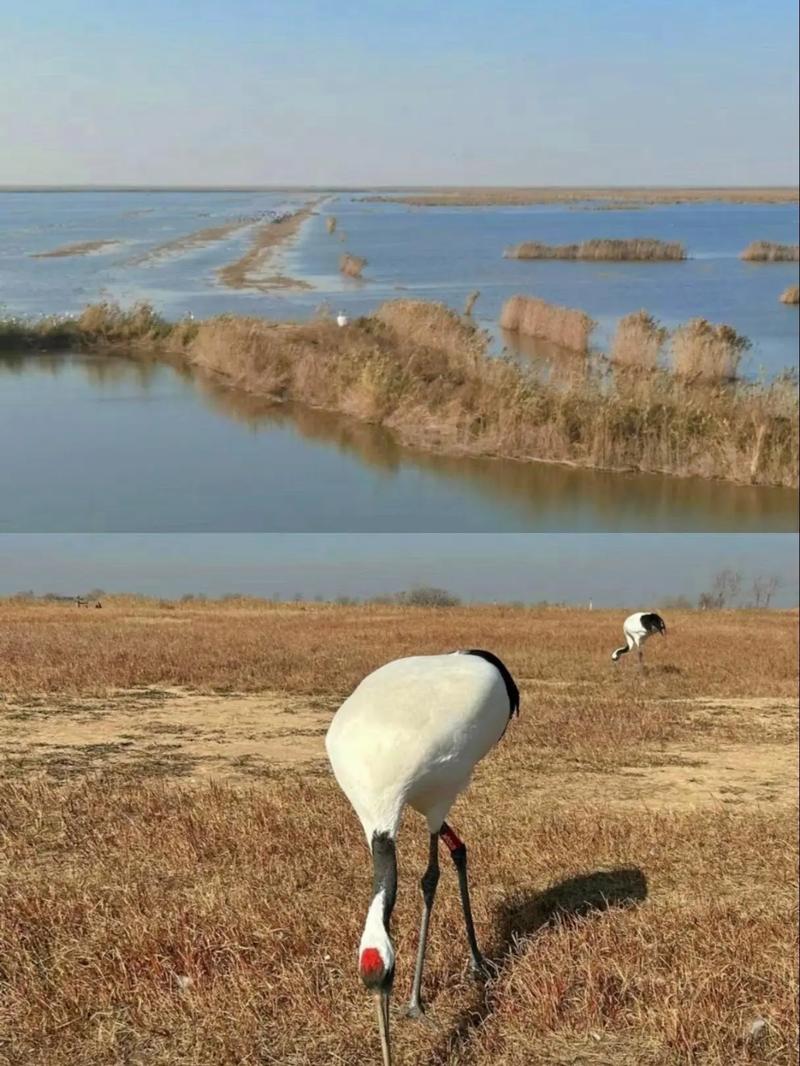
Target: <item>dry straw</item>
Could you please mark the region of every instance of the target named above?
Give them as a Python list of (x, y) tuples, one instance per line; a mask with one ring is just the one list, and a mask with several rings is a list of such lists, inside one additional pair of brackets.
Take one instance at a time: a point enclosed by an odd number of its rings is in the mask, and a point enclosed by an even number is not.
[(505, 302), (501, 311), (500, 324), (504, 329), (547, 340), (574, 351), (584, 352), (588, 350), (590, 335), (596, 323), (585, 312), (552, 304), (538, 298), (514, 295)]
[(800, 245), (790, 245), (764, 241), (755, 241), (746, 247), (739, 257), (743, 260), (757, 262), (781, 262), (798, 261), (800, 257)]
[(528, 260), (547, 259), (613, 261), (674, 261), (686, 259), (684, 246), (678, 242), (665, 242), (650, 238), (630, 239), (593, 239), (578, 244), (550, 245), (539, 242), (523, 242), (507, 249), (504, 254), (506, 258), (523, 259)]

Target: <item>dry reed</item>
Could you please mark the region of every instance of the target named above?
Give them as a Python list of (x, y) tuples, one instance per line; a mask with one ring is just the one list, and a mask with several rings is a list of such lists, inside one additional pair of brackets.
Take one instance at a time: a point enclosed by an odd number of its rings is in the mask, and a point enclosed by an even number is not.
[(366, 258), (347, 253), (343, 253), (340, 258), (339, 263), (339, 271), (346, 276), (353, 278), (361, 278), (363, 270), (367, 263)]
[(797, 305), (800, 301), (800, 286), (796, 285), (790, 285), (780, 294), (780, 302), (787, 305)]
[(326, 217), (326, 229), (328, 234), (331, 235), (335, 233), (337, 225), (337, 220), (335, 216), (330, 215)]
[(497, 187), (467, 187), (447, 188), (393, 195), (375, 194), (364, 197), (366, 201), (397, 202), (420, 206), (482, 206), (494, 204), (522, 205), (540, 203), (562, 203), (573, 204), (609, 201), (617, 205), (668, 204), (717, 202), (732, 203), (798, 203), (798, 187), (574, 187), (554, 186), (521, 188)]
[(756, 262), (779, 262), (798, 261), (800, 257), (800, 245), (789, 245), (766, 241), (753, 241), (740, 255), (741, 260)]
[(569, 388), (551, 386), (515, 359), (490, 357), (485, 336), (451, 310), (422, 301), (394, 301), (342, 331), (327, 318), (288, 324), (230, 315), (199, 322), (167, 323), (145, 307), (129, 313), (102, 306), (89, 309), (79, 321), (0, 324), (0, 343), (14, 347), (58, 345), (102, 351), (127, 351), (143, 360), (162, 358), (269, 401), (290, 400), (387, 426), (402, 443), (431, 451), (565, 462), (586, 467), (654, 472), (788, 486), (797, 486), (798, 418), (795, 383), (787, 377), (768, 384), (714, 385), (719, 376), (730, 377), (739, 342), (728, 328), (706, 326), (683, 332), (684, 350), (711, 338), (728, 353), (728, 364), (697, 368), (697, 352), (677, 376), (666, 371), (641, 376), (637, 389), (621, 388), (594, 373), (576, 378)]
[(742, 355), (750, 345), (748, 339), (737, 333), (731, 326), (724, 324), (713, 324), (704, 319), (693, 319), (675, 331), (672, 336), (672, 357), (674, 373), (684, 378), (708, 382), (728, 382), (736, 379)]
[(659, 325), (651, 315), (643, 310), (624, 316), (618, 324), (613, 341), (610, 358), (614, 364), (630, 368), (653, 371), (658, 367), (661, 351), (669, 332)]
[(463, 313), (466, 317), (471, 315), (475, 305), (480, 296), (480, 290), (473, 290), (466, 298)]
[(543, 259), (616, 261), (673, 261), (686, 259), (684, 246), (678, 242), (666, 242), (649, 238), (638, 238), (634, 239), (593, 239), (578, 244), (550, 245), (539, 242), (523, 242), (507, 249), (504, 254), (506, 258), (530, 260)]
[(501, 311), (500, 324), (502, 328), (527, 335), (541, 338), (577, 352), (584, 352), (588, 350), (590, 336), (596, 323), (583, 311), (561, 307), (537, 298), (515, 295), (505, 302)]

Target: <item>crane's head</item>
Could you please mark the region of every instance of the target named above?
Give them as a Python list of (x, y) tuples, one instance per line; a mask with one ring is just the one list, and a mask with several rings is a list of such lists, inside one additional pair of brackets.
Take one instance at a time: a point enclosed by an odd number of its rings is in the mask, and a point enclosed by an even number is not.
[(389, 933), (389, 924), (396, 894), (396, 865), (394, 841), (387, 833), (374, 833), (372, 839), (372, 849), (374, 869), (374, 893), (368, 912), (359, 948), (359, 974), (366, 987), (371, 991), (375, 999), (383, 1057), (384, 1066), (391, 1066), (391, 1049), (389, 1033), (389, 1003), (395, 972), (395, 953)]

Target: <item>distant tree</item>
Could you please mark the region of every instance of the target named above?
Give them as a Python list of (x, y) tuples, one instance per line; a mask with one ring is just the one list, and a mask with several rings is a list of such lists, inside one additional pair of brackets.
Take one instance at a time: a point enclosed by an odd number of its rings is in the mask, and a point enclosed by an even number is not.
[(397, 595), (397, 602), (405, 605), (427, 607), (453, 607), (461, 604), (460, 598), (444, 589), (431, 586), (418, 586)]
[(716, 573), (713, 578), (710, 591), (701, 593), (698, 599), (698, 606), (702, 609), (723, 609), (727, 606), (732, 606), (740, 594), (742, 583), (742, 575), (740, 571), (736, 571), (731, 568), (724, 568)]
[(759, 575), (753, 578), (751, 589), (751, 593), (753, 598), (753, 605), (757, 608), (769, 608), (772, 599), (777, 590), (783, 585), (783, 581), (779, 575)]

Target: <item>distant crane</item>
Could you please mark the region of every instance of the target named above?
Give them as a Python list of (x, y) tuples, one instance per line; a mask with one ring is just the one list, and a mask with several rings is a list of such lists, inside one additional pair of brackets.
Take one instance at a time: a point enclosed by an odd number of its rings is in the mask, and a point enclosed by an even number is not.
[(408, 804), (426, 818), (429, 835), (429, 863), (421, 880), (423, 904), (418, 950), (408, 1012), (413, 1018), (422, 1014), (421, 987), (429, 922), (439, 877), (438, 839), (444, 840), (456, 868), (473, 973), (479, 976), (486, 971), (476, 938), (469, 896), (466, 846), (444, 819), (458, 794), (468, 786), (475, 765), (502, 737), (512, 716), (519, 713), (519, 690), (506, 666), (493, 653), (475, 649), (448, 654), (417, 656), (392, 661), (367, 676), (336, 712), (326, 736), (326, 748), (336, 779), (360, 820), (373, 858), (373, 889), (359, 949), (359, 971), (362, 981), (375, 997), (384, 1066), (391, 1066), (389, 1003), (395, 971), (395, 954), (390, 935), (390, 922), (396, 896), (397, 876), (395, 842), (403, 810)]
[(341, 311), (339, 311), (336, 317), (336, 322), (339, 327), (343, 327), (348, 325), (349, 321), (348, 317)]
[(643, 664), (643, 657), (642, 646), (653, 634), (658, 633), (666, 637), (666, 625), (661, 616), (653, 612), (638, 612), (629, 616), (623, 623), (623, 634), (626, 641), (625, 645), (614, 650), (611, 655), (612, 661), (617, 662), (621, 656), (636, 647), (638, 655), (639, 668), (641, 669)]

